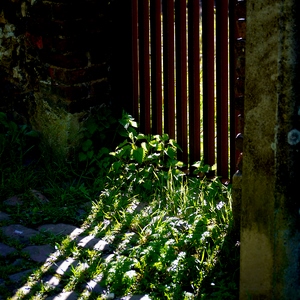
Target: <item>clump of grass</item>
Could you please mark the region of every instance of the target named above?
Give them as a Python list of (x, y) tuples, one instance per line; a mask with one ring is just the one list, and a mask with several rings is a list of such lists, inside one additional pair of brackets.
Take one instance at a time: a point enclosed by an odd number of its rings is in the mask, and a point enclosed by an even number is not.
[[(96, 214), (93, 221), (98, 227), (97, 235), (109, 239), (111, 234), (119, 237), (113, 241), (115, 248), (115, 256), (113, 260), (102, 264), (103, 284), (110, 287), (110, 291), (122, 295), (138, 293), (147, 293), (154, 299), (191, 299), (204, 297), (205, 291), (203, 284), (216, 267), (219, 261), (218, 256), (226, 246), (225, 241), (232, 223), (231, 204), (230, 195), (228, 189), (224, 187), (218, 179), (211, 180), (190, 178), (174, 179), (172, 172), (168, 172), (164, 183), (158, 183), (153, 186), (153, 193), (128, 194), (124, 197), (122, 190), (111, 192), (115, 187), (109, 187), (109, 191), (103, 193), (94, 207)], [(227, 289), (227, 282), (213, 281), (215, 290)], [(234, 297), (237, 287), (232, 285), (230, 297)], [(222, 280), (234, 281), (234, 273), (233, 275)], [(143, 209), (135, 209), (140, 205)]]

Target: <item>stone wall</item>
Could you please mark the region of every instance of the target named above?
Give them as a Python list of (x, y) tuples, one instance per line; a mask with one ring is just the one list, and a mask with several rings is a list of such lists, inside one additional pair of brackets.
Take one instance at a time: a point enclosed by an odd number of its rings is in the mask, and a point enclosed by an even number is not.
[(300, 61), (300, 22), (299, 18), (300, 8), (300, 1), (290, 0), (247, 0), (247, 34), (246, 57), (245, 112), (245, 127), (244, 132), (242, 200), (240, 277), (240, 299), (278, 299), (282, 300), (299, 299), (300, 291), (300, 211), (298, 186), (300, 181), (300, 97), (299, 89)]
[(111, 50), (110, 17), (111, 1), (85, 0), (81, 1), (61, 0), (1, 0), (0, 5), (0, 110), (16, 113), (31, 122), (35, 128), (41, 131), (46, 141), (59, 153), (66, 154), (69, 148), (75, 146), (80, 136), (80, 127), (90, 108), (110, 101), (109, 63)]

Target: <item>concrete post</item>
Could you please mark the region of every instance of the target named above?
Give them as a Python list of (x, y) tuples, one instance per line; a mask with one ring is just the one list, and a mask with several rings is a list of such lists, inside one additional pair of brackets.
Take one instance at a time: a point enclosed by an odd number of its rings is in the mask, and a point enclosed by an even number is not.
[(243, 182), (242, 193), (241, 243), (240, 278), (240, 299), (300, 299), (300, 144), (300, 2), (296, 0), (247, 0), (247, 30), (246, 63), (245, 111)]

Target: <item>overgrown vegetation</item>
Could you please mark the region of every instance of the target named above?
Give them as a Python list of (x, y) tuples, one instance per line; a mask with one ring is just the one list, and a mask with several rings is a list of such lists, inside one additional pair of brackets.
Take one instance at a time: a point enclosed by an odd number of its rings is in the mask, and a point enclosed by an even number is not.
[[(0, 211), (9, 212), (15, 222), (34, 228), (40, 224), (64, 222), (83, 227), (89, 233), (110, 243), (114, 252), (108, 257), (103, 257), (93, 251), (79, 248), (69, 239), (63, 239), (59, 236), (37, 237), (32, 242), (38, 244), (46, 241), (55, 246), (66, 257), (71, 256), (80, 261), (79, 266), (73, 268), (65, 286), (66, 290), (76, 290), (77, 284), (101, 277), (100, 285), (117, 296), (148, 294), (151, 299), (237, 299), (238, 248), (230, 234), (232, 219), (230, 188), (223, 186), (218, 178), (211, 179), (186, 176), (182, 171), (183, 163), (177, 160), (177, 153), (180, 149), (179, 145), (167, 135), (146, 135), (138, 132), (136, 123), (132, 117), (125, 112), (119, 122), (113, 118), (107, 109), (103, 115), (99, 114), (87, 121), (84, 140), (76, 160), (65, 162), (57, 162), (50, 158), (39, 144), (38, 134), (26, 125), (18, 125), (4, 114), (0, 113), (0, 165), (2, 172), (0, 191)], [(17, 194), (22, 201), (19, 206), (7, 206), (3, 201)], [(47, 295), (52, 292), (40, 283), (32, 291), (38, 295)], [(195, 173), (206, 173), (209, 168), (200, 162), (195, 162)], [(15, 268), (10, 268), (6, 263), (0, 266), (0, 273), (16, 272)], [(87, 214), (78, 214), (78, 209), (90, 204), (90, 208)], [(43, 276), (41, 268), (30, 279), (35, 280)], [(104, 142), (113, 138), (121, 143), (116, 147), (112, 143)], [(39, 191), (47, 200), (41, 201), (33, 191)], [(88, 264), (88, 268), (82, 268), (82, 264)]]

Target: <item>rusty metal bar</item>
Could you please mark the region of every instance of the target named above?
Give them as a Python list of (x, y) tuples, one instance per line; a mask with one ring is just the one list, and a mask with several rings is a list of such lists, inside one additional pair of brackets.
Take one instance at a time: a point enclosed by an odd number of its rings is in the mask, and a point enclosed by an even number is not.
[(215, 164), (215, 125), (214, 118), (215, 120), (214, 97), (214, 0), (206, 0), (202, 2), (202, 52), (203, 58), (202, 62), (203, 74), (203, 141), (204, 145), (203, 154), (205, 163), (211, 165), (211, 166)]
[(230, 0), (229, 3), (229, 56), (230, 64), (229, 68), (230, 80), (229, 84), (230, 86), (229, 91), (230, 89), (230, 180), (234, 174), (236, 170), (236, 164), (238, 157), (238, 152), (235, 146), (235, 137), (238, 132), (238, 124), (237, 120), (238, 116), (235, 105), (235, 80), (237, 76), (236, 71), (235, 46), (236, 32), (235, 28), (236, 24), (236, 8), (235, 10), (237, 0)]
[(131, 19), (132, 21), (132, 72), (133, 92), (132, 90), (133, 97), (132, 102), (133, 100), (133, 115), (138, 121), (139, 117), (139, 81), (138, 60), (138, 0), (132, 0), (132, 7), (131, 9), (132, 15)]
[(217, 0), (216, 3), (216, 75), (217, 107), (217, 173), (224, 179), (228, 179), (228, 135), (229, 131), (228, 124), (228, 0)]
[(161, 0), (150, 0), (150, 13), (151, 35), (151, 84), (152, 106), (152, 134), (162, 134), (162, 66), (161, 57), (162, 53), (161, 48)]
[(178, 158), (186, 163), (188, 160), (188, 153), (187, 120), (187, 56), (186, 33), (186, 0), (175, 0), (175, 23), (176, 61), (176, 106), (177, 128), (177, 140), (183, 151), (179, 153)]
[(149, 45), (149, 5), (148, 1), (139, 1), (139, 19), (139, 45), (140, 79), (140, 125), (141, 131), (147, 134), (151, 133), (150, 98), (150, 71), (149, 60), (150, 56)]
[(200, 160), (200, 128), (201, 124), (200, 115), (200, 50), (199, 41), (200, 31), (199, 33), (200, 5), (199, 0), (193, 0), (189, 1), (188, 8), (188, 63), (189, 69), (188, 73), (189, 83), (189, 155), (189, 163), (191, 164), (195, 162)]
[(175, 56), (174, 53), (175, 48), (174, 41), (174, 0), (162, 0), (163, 10), (163, 67), (164, 89), (164, 132), (169, 134), (170, 138), (175, 139), (175, 97), (174, 74), (175, 74), (174, 69)]

